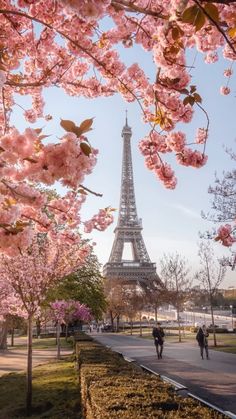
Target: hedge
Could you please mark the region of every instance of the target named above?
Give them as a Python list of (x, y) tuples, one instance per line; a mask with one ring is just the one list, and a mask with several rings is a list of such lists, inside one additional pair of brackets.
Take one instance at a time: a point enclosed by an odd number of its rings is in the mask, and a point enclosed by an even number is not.
[(99, 344), (94, 342), (86, 342), (81, 341), (76, 343), (76, 350), (81, 390), (82, 408), (85, 419), (145, 419), (149, 418), (170, 419), (218, 419), (225, 418), (225, 416), (203, 406), (194, 400), (188, 397), (184, 398), (176, 394), (173, 387), (165, 383), (160, 378), (145, 373), (139, 366), (126, 362), (120, 354), (115, 353)]

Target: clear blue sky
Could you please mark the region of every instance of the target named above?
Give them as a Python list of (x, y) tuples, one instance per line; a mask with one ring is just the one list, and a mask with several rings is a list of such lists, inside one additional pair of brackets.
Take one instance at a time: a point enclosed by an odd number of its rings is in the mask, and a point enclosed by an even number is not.
[[(222, 61), (216, 64), (208, 65), (202, 63), (202, 56), (198, 54), (196, 62), (196, 68), (192, 73), (192, 84), (196, 84), (199, 92), (203, 99), (203, 106), (207, 109), (210, 119), (210, 137), (207, 145), (208, 163), (203, 169), (186, 168), (181, 166), (174, 166), (178, 180), (176, 191), (167, 190), (158, 182), (153, 174), (144, 167), (144, 161), (137, 148), (139, 140), (148, 133), (148, 127), (141, 121), (140, 110), (136, 104), (127, 104), (118, 96), (93, 100), (88, 100), (66, 96), (62, 90), (55, 88), (45, 91), (46, 108), (45, 114), (50, 113), (54, 120), (46, 124), (44, 133), (62, 136), (63, 132), (60, 126), (60, 119), (70, 119), (78, 124), (86, 118), (95, 117), (92, 131), (88, 135), (91, 144), (100, 150), (97, 166), (94, 171), (84, 183), (88, 187), (103, 194), (102, 199), (90, 195), (83, 209), (83, 219), (89, 219), (100, 208), (110, 205), (115, 208), (119, 208), (122, 149), (121, 131), (125, 120), (125, 109), (128, 109), (128, 120), (133, 132), (132, 141), (132, 147), (135, 187), (137, 208), (139, 217), (143, 220), (143, 235), (146, 246), (152, 261), (157, 263), (164, 252), (178, 252), (187, 258), (194, 270), (198, 267), (197, 246), (199, 239), (198, 232), (211, 228), (211, 224), (200, 217), (201, 210), (207, 211), (210, 207), (210, 196), (207, 192), (208, 186), (214, 182), (214, 174), (215, 170), (220, 175), (222, 171), (232, 168), (232, 162), (223, 150), (223, 145), (235, 149), (236, 127), (235, 111), (236, 107), (236, 101), (235, 76), (231, 81), (232, 94), (228, 96), (221, 96), (219, 92), (220, 86), (227, 83), (222, 71), (230, 65)], [(108, 260), (114, 238), (113, 232), (117, 219), (117, 212), (115, 218), (115, 223), (104, 232), (94, 232), (91, 236), (97, 244), (95, 251), (103, 265)], [(125, 50), (128, 55), (124, 59), (130, 63), (138, 59), (151, 77), (154, 70), (151, 60), (142, 52)], [(194, 139), (196, 128), (204, 126), (205, 120), (201, 113), (196, 112), (193, 122), (180, 128), (184, 128), (189, 140)], [(26, 125), (22, 119), (20, 108), (14, 108), (13, 121), (21, 130)], [(228, 271), (224, 286), (236, 285), (236, 272)], [(228, 254), (228, 250), (216, 243), (215, 246), (217, 255)], [(45, 125), (45, 121), (38, 121), (34, 126), (40, 127)]]

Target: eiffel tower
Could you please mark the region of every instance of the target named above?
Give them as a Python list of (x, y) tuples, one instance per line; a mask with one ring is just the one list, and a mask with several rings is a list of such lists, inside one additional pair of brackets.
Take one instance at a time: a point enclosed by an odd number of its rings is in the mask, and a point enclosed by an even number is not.
[[(156, 265), (150, 259), (141, 233), (142, 229), (142, 220), (138, 218), (135, 198), (131, 150), (131, 146), (130, 142), (132, 134), (131, 128), (128, 125), (126, 112), (126, 123), (122, 130), (123, 144), (123, 160), (122, 165), (121, 188), (119, 213), (117, 226), (114, 231), (115, 236), (109, 260), (103, 267), (103, 275), (108, 279), (117, 279), (124, 283), (142, 284), (159, 278), (156, 272)], [(132, 251), (132, 260), (122, 260), (125, 243), (129, 243)]]

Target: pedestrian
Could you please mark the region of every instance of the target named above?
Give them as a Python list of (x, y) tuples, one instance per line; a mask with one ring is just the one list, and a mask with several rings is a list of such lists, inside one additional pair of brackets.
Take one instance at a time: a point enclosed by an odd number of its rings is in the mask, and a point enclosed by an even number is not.
[(209, 333), (208, 333), (205, 325), (201, 325), (203, 326), (199, 328), (196, 337), (196, 341), (197, 339), (200, 349), (200, 354), (202, 359), (204, 359), (204, 350), (205, 348), (206, 358), (207, 359), (209, 359), (208, 343), (208, 339)]
[(165, 334), (162, 327), (161, 328), (161, 323), (157, 322), (157, 327), (154, 327), (153, 330), (152, 334), (154, 339), (154, 343), (155, 345), (158, 358), (158, 359), (162, 358), (163, 349), (164, 339)]

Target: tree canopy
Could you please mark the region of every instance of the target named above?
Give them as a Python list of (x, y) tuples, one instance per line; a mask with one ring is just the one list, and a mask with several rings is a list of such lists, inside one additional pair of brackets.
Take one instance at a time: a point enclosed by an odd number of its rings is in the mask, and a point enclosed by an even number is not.
[[(49, 120), (53, 117), (44, 113), (43, 89), (54, 86), (62, 88), (69, 95), (90, 98), (119, 94), (128, 102), (138, 101), (141, 116), (147, 126), (147, 135), (140, 141), (139, 148), (145, 159), (145, 164), (167, 188), (175, 188), (177, 180), (167, 155), (173, 153), (178, 164), (199, 168), (206, 164), (207, 158), (205, 151), (206, 142), (209, 135), (210, 121), (197, 86), (191, 84), (191, 71), (194, 64), (187, 61), (188, 50), (194, 48), (203, 54), (207, 63), (214, 63), (221, 55), (229, 62), (225, 71), (226, 82), (220, 92), (225, 95), (230, 93), (230, 80), (233, 71), (232, 67), (236, 57), (235, 41), (236, 37), (236, 7), (234, 1), (172, 0), (168, 1), (152, 0), (17, 0), (2, 0), (0, 11), (1, 36), (0, 55), (1, 120), (0, 155), (1, 178), (0, 245), (2, 250), (12, 255), (29, 245), (35, 232), (46, 231), (53, 235), (58, 234), (58, 225), (65, 224), (60, 238), (69, 242), (78, 238), (71, 229), (81, 225), (80, 209), (89, 190), (83, 184), (85, 176), (92, 171), (97, 159), (97, 150), (91, 146), (86, 135), (92, 127), (91, 117), (77, 124), (72, 121), (62, 120), (61, 125), (66, 132), (59, 141), (52, 137), (49, 143), (45, 143), (46, 134), (40, 129), (27, 128), (21, 133), (10, 121), (19, 95), (31, 97), (32, 107), (22, 110), (22, 116), (31, 124), (42, 118)], [(142, 46), (153, 69), (154, 77), (148, 77), (139, 61), (127, 65), (120, 59), (119, 50), (122, 46), (127, 54), (135, 45)], [(86, 232), (95, 228), (102, 230), (112, 222), (111, 208), (104, 208), (84, 224)], [(37, 187), (38, 183), (53, 185), (57, 180), (69, 189), (65, 197), (50, 201)], [(191, 122), (195, 110), (202, 112), (205, 118), (205, 126), (199, 126), (194, 138), (188, 138), (178, 125)]]
[(57, 286), (50, 290), (47, 297), (47, 302), (59, 299), (69, 300), (71, 299), (80, 301), (82, 304), (86, 304), (89, 308), (94, 318), (98, 320), (102, 318), (102, 315), (106, 309), (107, 305), (104, 293), (103, 280), (100, 273), (100, 266), (96, 257), (92, 252), (86, 259), (84, 265), (77, 270), (60, 281)]

